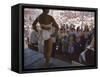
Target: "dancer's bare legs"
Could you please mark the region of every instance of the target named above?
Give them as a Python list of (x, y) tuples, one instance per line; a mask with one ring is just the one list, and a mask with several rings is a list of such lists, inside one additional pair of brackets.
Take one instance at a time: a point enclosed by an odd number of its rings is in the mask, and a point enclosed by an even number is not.
[(44, 54), (45, 62), (44, 66), (47, 67), (48, 67), (48, 65), (50, 61), (52, 51), (52, 47), (53, 43), (51, 38), (47, 40), (43, 43), (45, 44), (44, 47)]

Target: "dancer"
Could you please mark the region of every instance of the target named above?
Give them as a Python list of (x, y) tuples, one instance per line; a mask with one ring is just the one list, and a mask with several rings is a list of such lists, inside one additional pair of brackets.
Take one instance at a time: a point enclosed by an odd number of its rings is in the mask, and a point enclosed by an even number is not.
[(34, 30), (38, 32), (40, 31), (38, 30), (37, 29), (36, 23), (37, 25), (37, 22), (40, 26), (41, 34), (40, 34), (43, 42), (44, 44), (44, 52), (45, 62), (45, 66), (48, 66), (50, 59), (52, 51), (52, 43), (53, 45), (52, 36), (51, 38), (52, 34), (53, 36), (52, 27), (55, 27), (55, 32), (58, 32), (59, 29), (58, 24), (57, 24), (52, 16), (48, 15), (49, 11), (49, 9), (42, 9), (43, 11), (43, 13), (39, 15), (33, 23), (32, 25)]

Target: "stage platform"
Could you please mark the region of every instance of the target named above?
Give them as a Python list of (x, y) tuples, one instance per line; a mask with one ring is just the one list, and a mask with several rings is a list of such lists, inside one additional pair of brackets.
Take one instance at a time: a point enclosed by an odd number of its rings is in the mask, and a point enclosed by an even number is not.
[[(28, 48), (24, 49), (24, 68), (27, 69), (31, 69), (42, 68), (46, 68), (42, 65), (44, 65), (44, 58), (43, 54)], [(48, 66), (48, 68), (59, 67), (69, 67), (73, 65), (69, 63), (58, 59), (56, 58), (51, 57), (50, 62)]]

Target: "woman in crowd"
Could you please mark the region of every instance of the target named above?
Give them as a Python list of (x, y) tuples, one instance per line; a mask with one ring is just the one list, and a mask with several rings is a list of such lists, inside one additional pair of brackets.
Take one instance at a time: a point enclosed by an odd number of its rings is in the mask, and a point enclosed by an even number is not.
[(64, 55), (64, 57), (66, 52), (67, 54), (68, 48), (68, 32), (65, 28), (65, 26), (64, 24), (64, 29), (62, 31), (62, 38), (61, 42), (62, 48), (62, 52)]
[(94, 47), (95, 41), (93, 36), (91, 43), (89, 43), (91, 44), (87, 46), (85, 50), (81, 53), (79, 59), (80, 63), (87, 65), (94, 65), (94, 55), (95, 51)]

